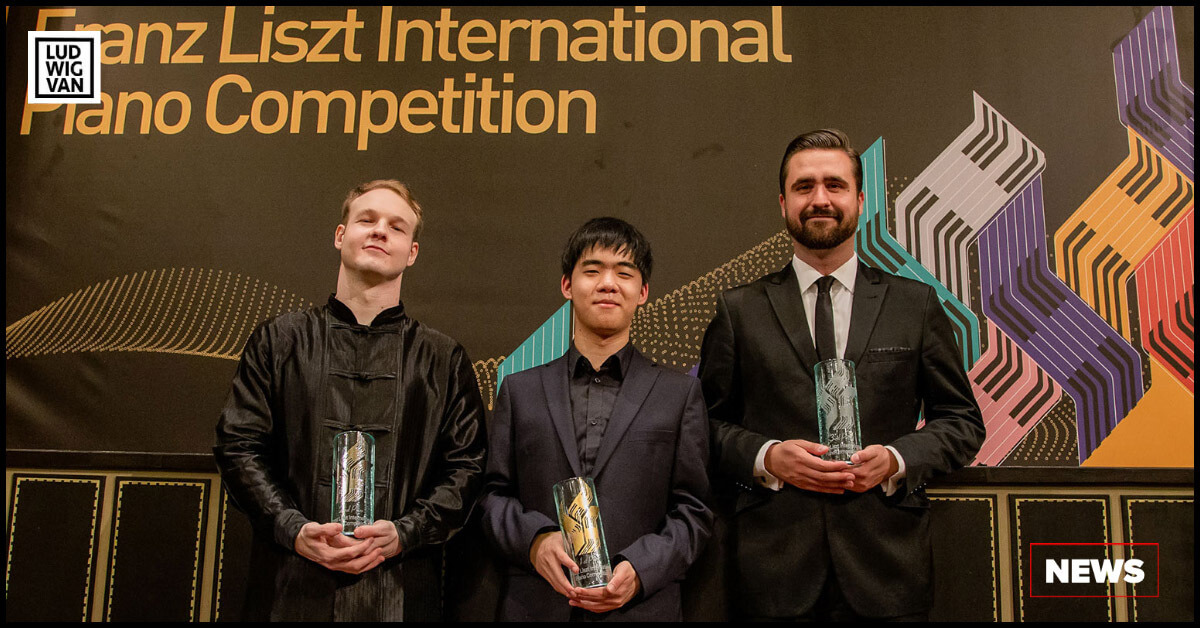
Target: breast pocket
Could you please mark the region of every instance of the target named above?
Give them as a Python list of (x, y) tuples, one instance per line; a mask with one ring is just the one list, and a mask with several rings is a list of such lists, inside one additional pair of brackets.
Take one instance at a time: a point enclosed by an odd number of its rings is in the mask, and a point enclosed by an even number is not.
[(640, 430), (636, 429), (630, 431), (628, 439), (631, 442), (662, 443), (674, 443), (676, 440), (676, 433), (672, 430), (642, 429)]
[(896, 346), (892, 347), (878, 347), (869, 349), (863, 357), (862, 363), (874, 362), (878, 363), (885, 362), (901, 362), (913, 360), (915, 353), (911, 347)]

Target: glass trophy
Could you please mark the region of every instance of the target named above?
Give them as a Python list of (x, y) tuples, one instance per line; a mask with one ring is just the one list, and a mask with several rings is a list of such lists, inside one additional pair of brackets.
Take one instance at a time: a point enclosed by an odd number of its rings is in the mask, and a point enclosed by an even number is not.
[(375, 440), (369, 433), (358, 431), (345, 431), (337, 434), (334, 439), (334, 459), (332, 485), (331, 521), (343, 525), (342, 533), (351, 537), (356, 526), (372, 524), (374, 519)]
[(829, 359), (817, 363), (814, 368), (815, 372), (817, 407), (820, 443), (828, 447), (829, 451), (822, 457), (827, 460), (850, 462), (852, 455), (861, 450), (861, 436), (854, 362), (842, 359)]
[(606, 586), (611, 578), (612, 572), (594, 485), (592, 478), (575, 477), (554, 484), (553, 493), (565, 549), (579, 568), (579, 574), (569, 573), (572, 586), (583, 588), (596, 588)]

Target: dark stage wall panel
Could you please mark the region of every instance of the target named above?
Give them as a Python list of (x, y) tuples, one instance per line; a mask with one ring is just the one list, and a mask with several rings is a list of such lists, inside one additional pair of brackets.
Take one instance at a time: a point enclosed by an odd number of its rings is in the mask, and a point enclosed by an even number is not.
[(118, 477), (114, 530), (112, 538), (106, 595), (107, 609), (105, 619), (111, 621), (195, 621), (198, 615), (209, 503), (209, 496), (213, 482), (209, 480), (191, 481)]
[(1158, 596), (1133, 598), (1130, 619), (1136, 621), (1170, 621), (1174, 618), (1194, 615), (1195, 591), (1194, 562), (1190, 557), (1195, 555), (1194, 516), (1194, 499), (1166, 496), (1146, 495), (1122, 498), (1123, 524), (1126, 538), (1133, 542), (1158, 543), (1157, 547), (1135, 547), (1133, 555), (1146, 561), (1157, 560), (1159, 569), (1147, 573), (1146, 581), (1131, 586), (1133, 595)]
[[(935, 611), (929, 618), (936, 621), (997, 621), (1000, 616), (1000, 585), (997, 507), (995, 495), (971, 495), (947, 494), (931, 498), (933, 531), (934, 538), (939, 539), (933, 548), (935, 565), (934, 584)], [(972, 600), (970, 604), (955, 602), (960, 600)]]
[[(1098, 584), (1086, 587), (1080, 594), (1094, 597), (1068, 598), (1042, 598), (1043, 592), (1037, 587), (1043, 583), (1045, 568), (1036, 561), (1045, 559), (1036, 553), (1031, 560), (1032, 543), (1109, 543), (1110, 507), (1106, 496), (1035, 496), (1010, 496), (1013, 544), (1018, 551), (1011, 557), (1019, 586), (1014, 591), (1015, 620), (1024, 621), (1059, 621), (1064, 620), (1110, 622), (1115, 620), (1114, 599), (1106, 596), (1115, 594), (1111, 587)], [(1090, 556), (1086, 547), (1069, 547), (1061, 554), (1069, 558)]]
[[(930, 618), (941, 621), (1129, 620), (1133, 621), (1188, 620), (1194, 617), (1193, 470), (1149, 470), (1012, 468), (1008, 469), (965, 469), (930, 488), (936, 598)], [(251, 532), (247, 519), (229, 503), (207, 456), (178, 457), (8, 451), (9, 568), (6, 595), (6, 619), (214, 621), (234, 621), (241, 615)], [(470, 525), (446, 547), (443, 572), (445, 616), (463, 621), (491, 621), (495, 616), (502, 574), (478, 528)], [(1031, 598), (1030, 550), (1040, 557), (1049, 543), (1109, 543), (1108, 556), (1145, 560), (1147, 577), (1139, 584), (1086, 585), (1084, 594), (1113, 597), (1047, 597), (1043, 567), (1034, 563)], [(684, 583), (685, 619), (704, 621), (728, 619), (725, 524), (719, 519), (715, 537)], [(1067, 547), (1065, 556), (1096, 557), (1095, 549)]]
[(6, 575), (6, 621), (79, 621), (88, 619), (95, 601), (92, 592), (98, 558), (102, 499), (106, 477), (78, 475), (70, 477), (21, 473), (10, 476), (8, 565)]

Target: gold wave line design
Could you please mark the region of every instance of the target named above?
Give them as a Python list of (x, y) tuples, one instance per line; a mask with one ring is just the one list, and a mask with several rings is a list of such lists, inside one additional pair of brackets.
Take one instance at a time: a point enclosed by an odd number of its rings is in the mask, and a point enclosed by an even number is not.
[[(54, 354), (121, 351), (177, 354), (238, 360), (247, 337), (258, 323), (280, 314), (312, 306), (312, 302), (277, 286), (241, 274), (211, 269), (186, 268), (166, 268), (138, 272), (106, 280), (62, 297), (6, 327), (6, 360)], [(481, 393), (489, 400), (494, 394), (497, 369), (504, 356), (472, 363)]]
[(282, 313), (312, 306), (303, 297), (257, 279), (226, 271), (198, 268), (165, 268), (134, 273), (100, 282), (56, 300), (6, 327), (6, 360), (52, 354), (119, 351), (168, 353), (238, 360), (246, 337), (259, 322)]
[[(119, 351), (167, 353), (238, 360), (246, 338), (260, 322), (277, 315), (313, 305), (303, 297), (262, 281), (233, 272), (198, 268), (165, 268), (142, 271), (110, 279), (62, 297), (6, 327), (6, 360), (54, 354)], [(631, 332), (641, 348), (659, 363), (685, 369), (697, 363), (704, 331), (714, 314), (717, 295), (725, 289), (750, 282), (783, 266), (792, 254), (791, 239), (783, 230), (717, 268), (639, 309)], [(494, 400), (497, 369), (506, 356), (475, 361), (473, 367), (481, 393), (490, 409)]]

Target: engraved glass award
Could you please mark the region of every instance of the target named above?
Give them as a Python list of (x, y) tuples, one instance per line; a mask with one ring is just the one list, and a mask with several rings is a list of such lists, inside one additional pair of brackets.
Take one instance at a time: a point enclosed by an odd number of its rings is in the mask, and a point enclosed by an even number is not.
[(574, 477), (554, 484), (553, 494), (565, 548), (579, 568), (579, 574), (569, 573), (572, 586), (583, 588), (594, 588), (607, 586), (612, 574), (593, 478)]
[(850, 462), (852, 455), (862, 449), (855, 370), (853, 361), (841, 359), (828, 359), (815, 364), (816, 393), (820, 443), (829, 447), (829, 451), (822, 457), (826, 460)]
[(346, 431), (336, 435), (334, 439), (334, 457), (332, 487), (331, 522), (343, 524), (343, 534), (352, 536), (356, 526), (374, 523), (374, 486), (375, 440), (369, 433), (358, 431)]

